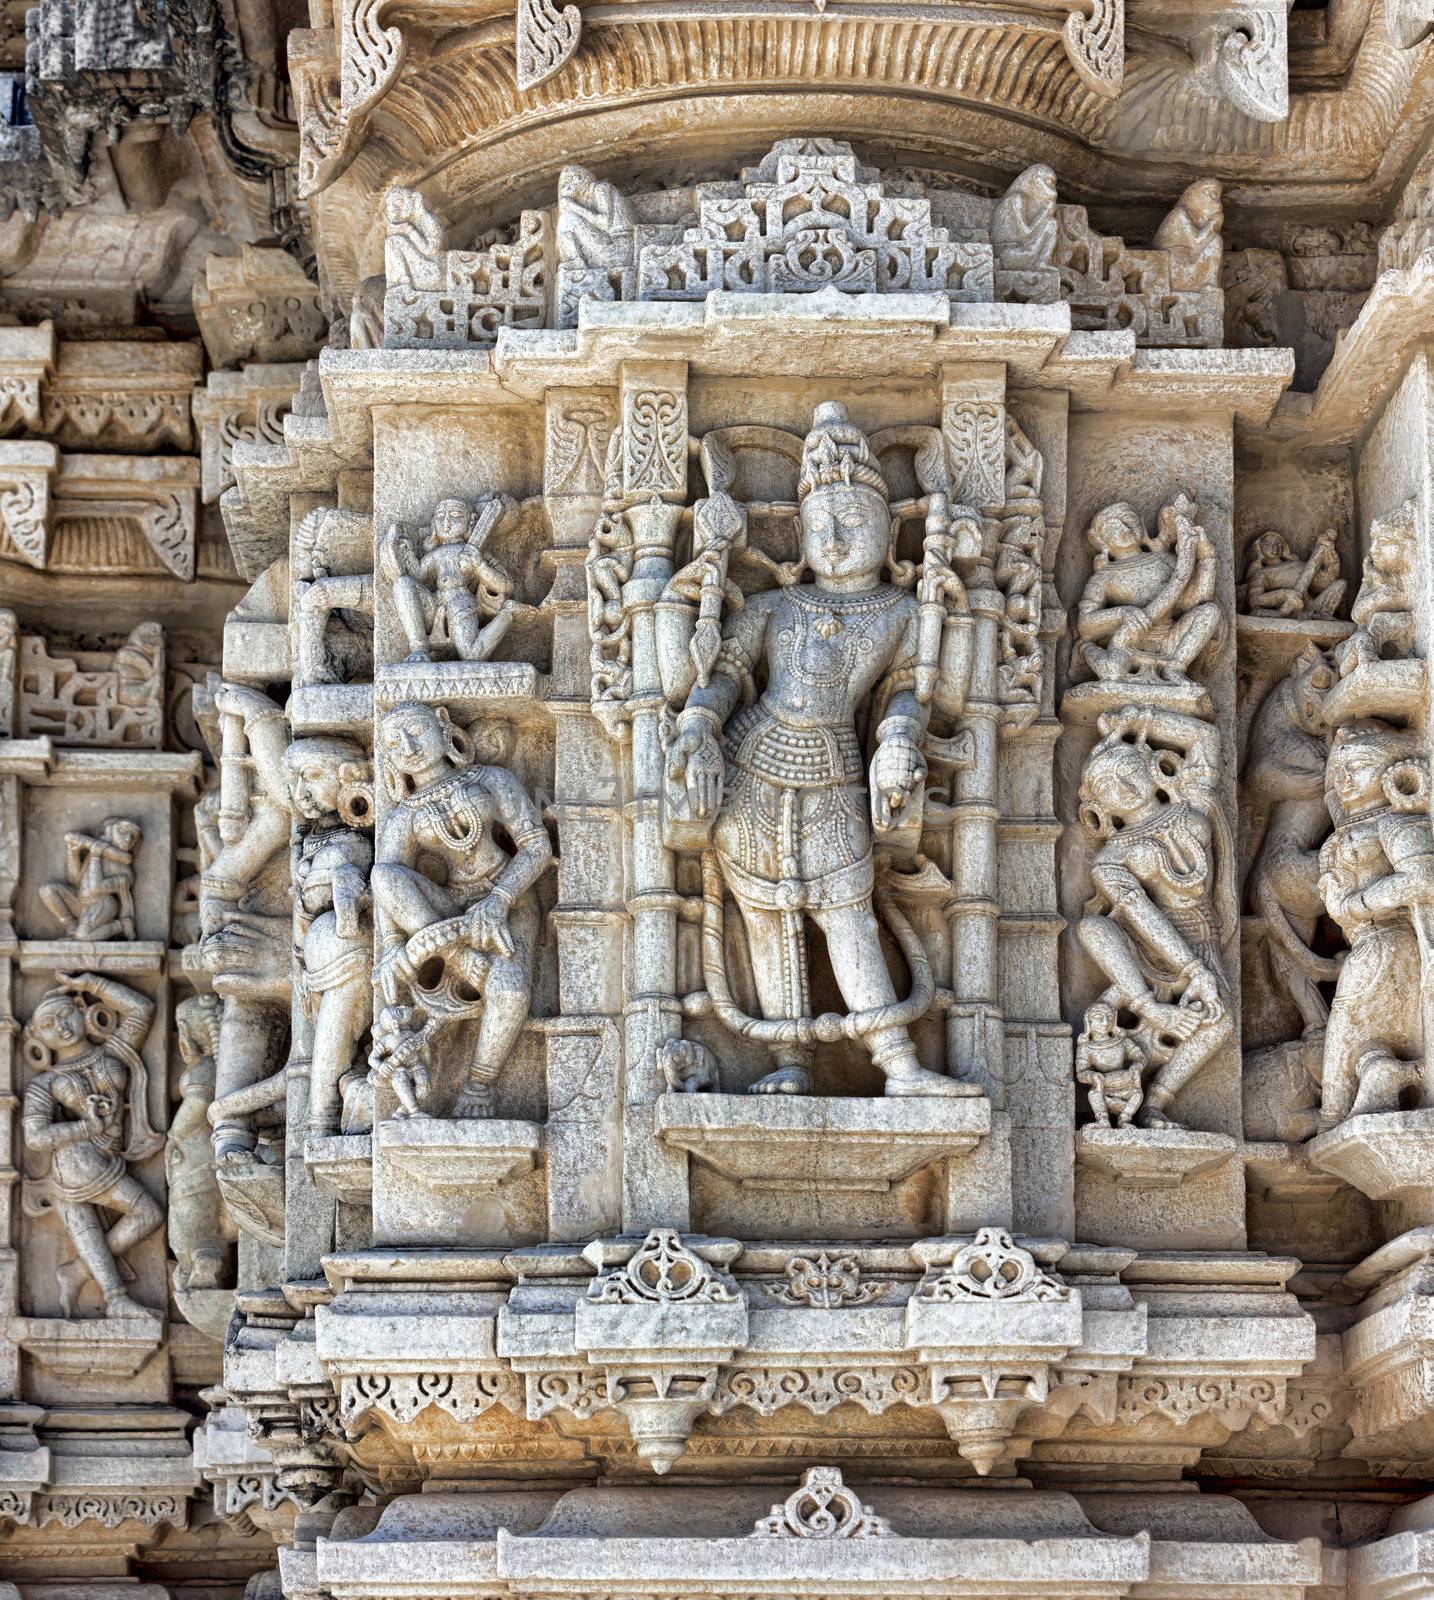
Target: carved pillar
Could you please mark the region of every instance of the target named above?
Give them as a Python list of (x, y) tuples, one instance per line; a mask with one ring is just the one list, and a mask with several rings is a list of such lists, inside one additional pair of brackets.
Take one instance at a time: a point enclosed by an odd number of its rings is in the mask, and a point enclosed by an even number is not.
[(555, 734), (553, 803), (550, 809), (564, 843), (558, 867), (558, 900), (550, 916), (558, 939), (559, 1016), (546, 1029), (548, 1088), (547, 1178), (550, 1237), (582, 1239), (619, 1227), (622, 1147), (619, 1090), (618, 1018), (622, 1009), (620, 971), (605, 953), (621, 945), (626, 916), (622, 901), (623, 822), (619, 796), (619, 749), (591, 714), (584, 558), (602, 504), (605, 458), (615, 419), (616, 397), (610, 389), (553, 389), (546, 394), (544, 504), (552, 534), (553, 582), (548, 601), (554, 612), (552, 683)]
[(624, 589), (624, 605), (632, 620), (632, 681), (630, 737), (631, 790), (627, 800), (628, 841), (627, 896), (631, 914), (630, 979), (624, 1014), (624, 1231), (635, 1232), (654, 1225), (687, 1226), (686, 1162), (656, 1140), (652, 1109), (666, 1087), (655, 1055), (663, 1042), (680, 1034), (680, 1006), (676, 996), (677, 907), (673, 855), (662, 843), (659, 809), (664, 755), (659, 732), (664, 699), (657, 661), (654, 608), (673, 569), (673, 544), (687, 487), (687, 371), (685, 363), (624, 363), (621, 374), (622, 490), (634, 548), (632, 574)]
[[(1067, 620), (1050, 581), (1065, 513), (1067, 397), (1061, 393), (1029, 391), (1008, 396), (1006, 482), (1008, 495), (1023, 498), (1032, 478), (1026, 447), (1037, 452), (1041, 550), (1037, 551), (1040, 677), (1034, 691), (1034, 716), (1003, 715), (998, 757), (1002, 814), (997, 824), (997, 879), (1001, 909), (997, 987), (1005, 1043), (1003, 1087), (1011, 1128), (1012, 1185), (1017, 1229), (1035, 1235), (1074, 1236), (1074, 1213), (1070, 1028), (1062, 1018), (1059, 945), (1067, 926), (1058, 906), (1056, 852), (1063, 827), (1056, 814), (1055, 767), (1062, 728), (1052, 704), (1056, 650)], [(1018, 507), (1008, 498), (1008, 515)]]
[[(952, 863), (956, 895), (951, 908), (952, 990), (956, 1000), (948, 1016), (948, 1053), (953, 1073), (980, 1083), (995, 1107), (1002, 1107), (1002, 1024), (997, 998), (996, 978), (999, 907), (996, 883), (998, 694), (996, 679), (999, 623), (1005, 606), (994, 580), (990, 549), (983, 549), (982, 559), (967, 579), (968, 598), (976, 626), (972, 669), (963, 726), (970, 739), (970, 760), (955, 773)], [(987, 365), (943, 369), (942, 427), (952, 465), (952, 498), (988, 518), (998, 514), (1004, 499), (1005, 377), (1003, 368)]]

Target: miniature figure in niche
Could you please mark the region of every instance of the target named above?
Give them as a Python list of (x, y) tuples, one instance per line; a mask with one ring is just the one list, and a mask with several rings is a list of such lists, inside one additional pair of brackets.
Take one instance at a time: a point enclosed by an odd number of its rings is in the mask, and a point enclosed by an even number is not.
[[(931, 1003), (930, 968), (918, 940), (900, 940), (914, 979), (911, 999), (899, 1003), (881, 946), (873, 836), (891, 832), (917, 804), (927, 765), (921, 751), (939, 659), (944, 606), (961, 584), (947, 560), (922, 599), (880, 578), (891, 552), (892, 524), (887, 486), (865, 436), (838, 403), (820, 405), (804, 445), (798, 493), (803, 556), (816, 580), (755, 594), (723, 620), (715, 663), (688, 692), (667, 752), (668, 782), (684, 791), (693, 817), (710, 820), (712, 849), (704, 855), (705, 963), (709, 988), (723, 1023), (771, 1046), (776, 1068), (752, 1087), (756, 1093), (808, 1093), (813, 1045), (820, 1038), (858, 1037), (885, 1075), (888, 1095), (964, 1095), (980, 1089), (921, 1067), (908, 1028)], [(745, 1017), (730, 1000), (721, 951), (721, 902), (724, 886), (741, 908), (761, 1017)], [(850, 1013), (844, 1018), (812, 1019), (805, 917), (824, 933), (836, 982)], [(871, 696), (875, 743), (868, 761), (856, 725), (857, 710)], [(766, 689), (753, 704), (754, 674), (765, 663)], [(937, 622), (934, 638), (922, 629), (926, 609)]]
[(1075, 1079), (1087, 1089), (1091, 1114), (1099, 1125), (1123, 1128), (1129, 1126), (1144, 1100), (1142, 1075), (1147, 1058), (1128, 1032), (1120, 1027), (1116, 1008), (1100, 1001), (1086, 1010), (1083, 1030), (1077, 1039), (1075, 1053)]
[(1086, 536), (1095, 553), (1094, 570), (1084, 586), (1076, 619), (1083, 658), (1101, 681), (1188, 685), (1191, 666), (1224, 632), (1223, 616), (1215, 598), (1216, 562), (1214, 548), (1195, 518), (1195, 505), (1182, 495), (1159, 512), (1157, 534), (1148, 537), (1141, 515), (1128, 503), (1116, 503), (1095, 514)]
[[(164, 1139), (149, 1123), (147, 1070), (139, 1053), (155, 1016), (153, 1002), (123, 985), (90, 972), (64, 977), (39, 1001), (23, 1034), (22, 1051), (33, 1073), (23, 1097), (22, 1131), (26, 1149), (48, 1158), (42, 1209), (54, 1208), (76, 1254), (57, 1269), (62, 1315), (70, 1318), (83, 1283), (90, 1278), (103, 1295), (106, 1317), (157, 1315), (133, 1301), (124, 1286), (123, 1256), (164, 1224), (164, 1210), (129, 1168), (159, 1151)], [(104, 1212), (119, 1212), (119, 1220), (106, 1227)]]
[[(421, 1104), (434, 1078), (425, 1057), (406, 1045), (410, 1036), (448, 1021), (481, 1014), (476, 1048), (453, 1110), (454, 1117), (492, 1116), (497, 1081), (515, 1046), (529, 1010), (539, 919), (534, 886), (553, 856), (541, 815), (511, 771), (475, 763), (472, 737), (454, 725), (445, 709), (407, 701), (383, 716), (377, 746), (393, 808), (380, 829), (372, 885), (381, 942), (379, 981), (386, 1006), (375, 1029), (375, 1071), (384, 1075), (399, 1051), (415, 1102)], [(420, 867), (436, 862), (446, 869), (446, 881), (438, 882)], [(390, 1015), (407, 1005), (407, 1016)], [(512, 850), (499, 842), (500, 829)]]
[(143, 838), (139, 823), (124, 818), (109, 818), (95, 835), (75, 830), (65, 835), (66, 856), (65, 880), (43, 884), (38, 893), (43, 904), (61, 926), (67, 938), (90, 941), (131, 940), (135, 939), (134, 897), (134, 855)]
[(1334, 617), (1347, 587), (1341, 577), (1336, 533), (1331, 528), (1318, 536), (1307, 558), (1296, 557), (1287, 539), (1276, 530), (1266, 530), (1251, 541), (1243, 584), (1237, 597), (1247, 615), (1299, 619), (1326, 619)]
[(514, 620), (513, 581), (507, 572), (485, 552), (488, 539), (510, 526), (516, 514), (515, 501), (500, 492), (482, 494), (473, 505), (459, 498), (446, 498), (436, 505), (428, 533), (416, 536), (397, 523), (390, 528), (379, 549), (380, 572), (391, 583), (395, 610), (410, 648), (409, 662), (433, 661), (433, 650), (450, 647), (459, 661), (484, 661), (491, 657)]

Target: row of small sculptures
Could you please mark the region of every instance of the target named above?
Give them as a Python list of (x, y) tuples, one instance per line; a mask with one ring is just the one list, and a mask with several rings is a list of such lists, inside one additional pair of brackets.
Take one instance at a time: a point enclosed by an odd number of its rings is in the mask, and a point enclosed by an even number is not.
[[(668, 585), (687, 622), (658, 652), (670, 713), (662, 756), (669, 816), (704, 853), (704, 970), (717, 1020), (771, 1053), (755, 1093), (808, 1093), (820, 1042), (855, 1039), (897, 1095), (974, 1095), (979, 1086), (921, 1064), (910, 1029), (934, 1001), (931, 965), (884, 879), (881, 847), (909, 839), (929, 770), (954, 748), (930, 729), (965, 715), (973, 628), (966, 580), (981, 577), (980, 521), (937, 495), (926, 496), (923, 559), (904, 573), (895, 561), (892, 499), (876, 453), (839, 404), (819, 406), (802, 448), (798, 491), (801, 564), (747, 595), (733, 581), (742, 519), (725, 489), (714, 489), (695, 519), (709, 533)], [(380, 717), (374, 741), (388, 805), (374, 834), (373, 759), (349, 738), (298, 737), (268, 694), (231, 683), (215, 688), (212, 711), (222, 780), (199, 804), (202, 951), (215, 991), (180, 1006), (185, 1099), (170, 1139), (171, 1233), (184, 1288), (212, 1285), (226, 1250), (216, 1181), (280, 1157), (290, 1060), (307, 1062), (309, 1135), (368, 1126), (376, 1093), (401, 1115), (493, 1116), (497, 1086), (530, 1010), (540, 929), (537, 887), (553, 856), (543, 816), (498, 749), (479, 749), (493, 727), (460, 728), (442, 705), (405, 701)], [(1190, 677), (1226, 637), (1212, 544), (1183, 495), (1162, 510), (1153, 534), (1126, 504), (1101, 510), (1088, 532), (1095, 563), (1076, 612), (1080, 659), (1094, 678), (1068, 692), (1100, 700), (1079, 796), (1095, 891), (1075, 935), (1106, 985), (1084, 1016), (1075, 1063), (1097, 1119), (1165, 1127), (1172, 1100), (1235, 1034), (1224, 954), (1238, 922), (1234, 851), (1220, 793), (1220, 741), (1207, 689)], [(1251, 772), (1272, 802), (1250, 887), (1310, 1030), (1325, 1023), (1319, 987), (1336, 969), (1309, 944), (1326, 908), (1349, 938), (1324, 1050), (1324, 1123), (1394, 1103), (1423, 1072), (1419, 984), (1434, 868), (1423, 748), (1394, 724), (1327, 726), (1323, 696), (1353, 670), (1414, 650), (1409, 593), (1413, 538), (1407, 516), (1376, 524), (1351, 632), (1331, 658), (1312, 647), (1264, 704), (1252, 736)], [(150, 1001), (87, 973), (48, 994), (27, 1027), (26, 1145), (51, 1160), (47, 1191), (77, 1253), (61, 1284), (94, 1279), (112, 1314), (134, 1314), (116, 1263), (161, 1224), (161, 1210), (129, 1168), (156, 1149), (139, 1051), (149, 1030)], [(512, 507), (495, 495), (478, 505), (442, 501), (426, 535), (397, 529), (384, 543), (379, 564), (415, 657), (490, 655), (512, 590), (482, 546)], [(106, 838), (72, 848), (71, 890), (46, 900), (94, 938), (130, 935), (123, 876), (137, 841)], [(1246, 575), (1251, 614), (1290, 617), (1283, 593), (1327, 616), (1338, 561), (1288, 558), (1267, 541)], [(807, 923), (823, 931), (846, 1015), (812, 1017)], [(740, 1003), (724, 970), (721, 905), (729, 895), (741, 912), (754, 992)], [(717, 1087), (711, 1064), (676, 1040), (669, 1079), (682, 1088)], [(1340, 999), (1375, 982), (1387, 997), (1382, 1038), (1368, 1038), (1368, 1009)], [(911, 994), (899, 1000), (882, 944), (883, 924), (898, 940), (911, 975)], [(453, 1028), (475, 1024), (460, 1083), (450, 1083)], [(289, 1007), (296, 945), (298, 1006)]]

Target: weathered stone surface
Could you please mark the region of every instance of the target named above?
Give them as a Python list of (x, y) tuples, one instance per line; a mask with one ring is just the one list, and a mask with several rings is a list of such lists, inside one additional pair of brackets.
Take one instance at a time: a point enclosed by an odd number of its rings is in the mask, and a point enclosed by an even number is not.
[(1434, 1595), (1434, 868), (1429, 597), (1434, 594), (1434, 26), (1419, 0), (832, 4), (408, 6), (50, 0), (0, 10), (0, 1181), (0, 1600), (667, 1600), (804, 1595), (1356, 1600)]

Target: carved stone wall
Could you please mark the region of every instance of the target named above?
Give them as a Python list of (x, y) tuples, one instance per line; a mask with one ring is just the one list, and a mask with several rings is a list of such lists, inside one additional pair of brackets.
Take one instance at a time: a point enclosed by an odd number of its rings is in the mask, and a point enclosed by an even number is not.
[(1434, 566), (1431, 18), (1412, 0), (1260, 4), (610, 5), (244, 7), (48, 0), (0, 9), (0, 1288), (0, 1600), (401, 1600), (939, 1595), (1353, 1600), (1434, 1597), (1434, 841), (1428, 668)]

